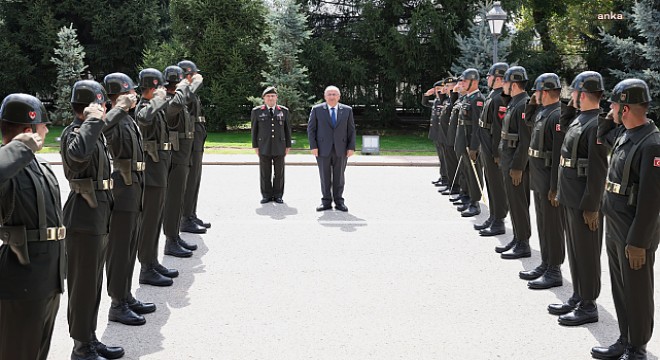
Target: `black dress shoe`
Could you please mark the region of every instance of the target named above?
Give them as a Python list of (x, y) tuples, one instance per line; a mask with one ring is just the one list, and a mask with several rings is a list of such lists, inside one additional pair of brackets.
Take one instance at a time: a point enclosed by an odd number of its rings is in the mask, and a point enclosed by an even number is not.
[(274, 198), (274, 201), (279, 204), (280, 204), (284, 203), (283, 199), (281, 197), (278, 197)]
[(141, 268), (139, 278), (139, 283), (148, 285), (159, 286), (164, 287), (173, 285), (173, 279), (164, 276), (158, 272), (152, 267)]
[(96, 350), (95, 345), (91, 342), (81, 342), (74, 339), (74, 347), (71, 354), (70, 359), (73, 360), (106, 360), (107, 358), (100, 356)]
[(162, 275), (171, 278), (175, 278), (179, 276), (179, 274), (178, 270), (174, 269), (167, 268), (160, 264), (161, 263), (156, 263), (154, 266), (154, 270), (155, 270)]
[(495, 219), (489, 228), (484, 229), (479, 232), (480, 235), (485, 237), (505, 234), (505, 229), (504, 220), (502, 219)]
[(188, 243), (179, 236), (177, 240), (180, 246), (185, 249), (192, 251), (197, 250), (198, 246), (197, 245)]
[(187, 258), (192, 256), (192, 251), (186, 249), (181, 246), (178, 241), (177, 237), (166, 237), (166, 240), (164, 250), (164, 254), (167, 255), (183, 258)]
[[(470, 206), (469, 202), (468, 204), (462, 204), (457, 207), (456, 210), (460, 212), (467, 211)], [(457, 205), (459, 203), (454, 203), (454, 205)]]
[(462, 212), (461, 215), (463, 217), (472, 217), (480, 214), (481, 212), (480, 207), (478, 203), (474, 203), (476, 204), (469, 205), (468, 209)]
[(207, 230), (206, 228), (195, 223), (191, 217), (188, 217), (182, 221), (180, 228), (180, 231), (183, 232), (198, 234), (204, 234), (208, 231)]
[(260, 204), (264, 204), (268, 203), (273, 199), (269, 198), (263, 197), (265, 198), (263, 198), (260, 200)]
[(515, 246), (517, 242), (517, 240), (518, 239), (514, 238), (507, 244), (502, 246), (503, 245), (497, 246), (495, 248), (495, 252), (498, 253), (503, 253), (509, 250)]
[(491, 217), (490, 217), (481, 224), (475, 224), (474, 223), (473, 228), (478, 231), (489, 228), (493, 222), (495, 220)]
[(109, 321), (118, 322), (127, 325), (137, 326), (146, 324), (146, 320), (143, 316), (136, 313), (130, 309), (127, 302), (123, 301), (124, 302), (114, 303), (111, 306), (108, 317)]
[(443, 179), (442, 178), (438, 178), (438, 179), (430, 182), (434, 185), (440, 183), (444, 182), (443, 181)]
[(555, 315), (561, 315), (566, 314), (574, 310), (580, 301), (579, 295), (578, 297), (577, 294), (573, 294), (566, 302), (559, 304), (550, 304), (547, 309), (550, 314)]
[(624, 352), (624, 354), (618, 359), (621, 360), (646, 360), (648, 359), (647, 355), (646, 348), (645, 346), (639, 347), (634, 347), (630, 345), (629, 345)]
[(598, 346), (591, 348), (591, 353), (592, 357), (596, 359), (607, 360), (618, 360), (624, 353), (628, 345), (626, 340), (620, 337), (615, 343), (607, 347)]
[(193, 221), (199, 225), (204, 227), (208, 229), (209, 228), (211, 228), (211, 224), (210, 222), (206, 222), (198, 218), (196, 214), (193, 214)]
[(444, 191), (448, 189), (448, 187), (443, 185), (444, 186), (440, 186), (437, 190), (439, 193), (443, 193)]
[(146, 302), (142, 302), (134, 298), (133, 299), (127, 302), (129, 308), (133, 311), (138, 314), (145, 314), (152, 313), (156, 311), (156, 305), (153, 303)]
[(548, 267), (549, 266), (545, 263), (543, 261), (540, 265), (533, 269), (532, 270), (522, 271), (519, 272), (519, 278), (523, 280), (534, 280), (540, 277), (544, 274)]
[(348, 210), (348, 208), (343, 204), (336, 204), (335, 207), (335, 209), (343, 212), (347, 212)]
[(463, 197), (464, 199), (464, 195), (460, 194), (461, 193), (457, 193), (455, 194), (454, 194), (449, 197), (449, 201), (452, 202), (460, 201)]
[(524, 241), (518, 241), (514, 247), (507, 251), (500, 254), (502, 259), (515, 259), (526, 258), (531, 257), (531, 249), (528, 242)]
[(328, 210), (330, 210), (332, 208), (331, 205), (328, 205), (322, 204), (316, 207), (316, 209), (317, 212)]
[(122, 347), (111, 347), (104, 344), (97, 340), (95, 334), (91, 343), (99, 355), (107, 359), (118, 359), (124, 356), (125, 352)]
[(453, 201), (453, 204), (457, 206), (465, 205), (469, 205), (471, 202), (470, 197), (468, 196), (464, 196), (455, 201)]
[(528, 282), (528, 289), (541, 290), (549, 289), (555, 287), (559, 287), (563, 285), (563, 279), (560, 267), (559, 265), (549, 265), (547, 269), (542, 276), (532, 281)]
[(459, 191), (454, 189), (447, 189), (443, 191), (442, 190), (442, 195), (455, 195), (459, 194)]
[(597, 322), (598, 320), (598, 310), (596, 305), (594, 301), (590, 300), (584, 300), (579, 303), (577, 308), (570, 312), (566, 314), (559, 316), (558, 321), (560, 325), (569, 326), (577, 326)]

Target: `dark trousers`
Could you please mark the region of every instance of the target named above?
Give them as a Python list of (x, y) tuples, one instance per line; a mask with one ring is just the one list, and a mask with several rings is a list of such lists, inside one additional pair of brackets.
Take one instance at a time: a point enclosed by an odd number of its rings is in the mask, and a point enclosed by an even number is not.
[(166, 192), (164, 213), (163, 226), (163, 231), (166, 236), (171, 237), (175, 237), (179, 235), (180, 225), (184, 195), (186, 191), (186, 183), (188, 175), (191, 166), (178, 164), (172, 164), (168, 177), (168, 187)]
[(319, 156), (316, 158), (319, 170), (322, 194), (322, 203), (325, 205), (330, 205), (333, 200), (336, 205), (344, 204), (344, 200), (343, 195), (345, 180), (344, 174), (348, 158), (345, 156), (337, 156), (334, 147), (333, 148), (329, 156)]
[(446, 181), (449, 177), (448, 173), (447, 162), (445, 158), (445, 147), (444, 145), (437, 142), (433, 142), (435, 143), (436, 151), (438, 155), (439, 161), (440, 167), (439, 165), (439, 170), (440, 178)]
[(499, 167), (495, 162), (493, 156), (482, 152), (480, 154), (480, 161), (483, 166), (488, 197), (490, 216), (495, 219), (503, 219), (507, 216), (508, 210), (508, 205), (502, 177), (502, 173)]
[(92, 235), (74, 232), (67, 232), (66, 243), (68, 258), (67, 278), (68, 298), (68, 319), (70, 336), (77, 341), (90, 342), (97, 327), (97, 319), (101, 297), (107, 241), (107, 235)]
[(183, 204), (182, 216), (185, 218), (196, 215), (197, 204), (201, 182), (203, 151), (193, 151), (191, 158), (191, 165), (189, 170)]
[(510, 211), (510, 216), (512, 224), (514, 236), (518, 241), (528, 242), (531, 235), (531, 228), (529, 211), (530, 197), (529, 172), (527, 168), (523, 171), (522, 177), (522, 181), (518, 186), (514, 186), (510, 175), (508, 167), (502, 167), (502, 173), (505, 190)]
[(113, 211), (110, 223), (110, 232), (108, 236), (108, 242), (106, 258), (106, 264), (107, 286), (108, 293), (114, 302), (118, 302), (132, 299), (131, 291), (133, 274), (136, 258), (138, 244), (140, 212)]
[(59, 308), (60, 294), (56, 293), (43, 299), (18, 300), (8, 299), (0, 300), (0, 359), (15, 360), (46, 360), (48, 356), (55, 320)]
[(150, 186), (145, 186), (143, 203), (142, 222), (139, 236), (137, 256), (142, 265), (153, 265), (158, 263), (157, 252), (160, 233), (163, 222), (163, 208), (165, 201), (166, 188)]
[(469, 157), (467, 152), (463, 152), (465, 153), (457, 154), (461, 160), (460, 166), (464, 175), (464, 183), (466, 187), (464, 190), (467, 190), (471, 202), (479, 202), (482, 196), (481, 192), (482, 190), (479, 184), (481, 176), (482, 177), (479, 163), (475, 162), (473, 167), (472, 161)]
[(533, 191), (537, 224), (541, 253), (541, 258), (543, 262), (549, 265), (560, 265), (564, 262), (565, 254), (565, 242), (562, 218), (562, 207), (553, 207), (545, 194)]
[(603, 224), (602, 213), (600, 216), (599, 223), (599, 227), (597, 231), (591, 231), (588, 226), (584, 221), (582, 210), (564, 206), (563, 211), (567, 242), (567, 250), (574, 292), (584, 300), (596, 300), (599, 295), (601, 287), (601, 269), (600, 258), (602, 246), (602, 228)]
[(285, 156), (283, 155), (279, 156), (259, 155), (260, 165), (260, 181), (261, 193), (263, 198), (279, 198), (283, 197), (284, 185)]
[(456, 156), (453, 145), (445, 145), (444, 149), (445, 159), (447, 164), (448, 180), (451, 186), (453, 181), (453, 188), (458, 188), (459, 184), (459, 175), (457, 174), (458, 168), (458, 159)]

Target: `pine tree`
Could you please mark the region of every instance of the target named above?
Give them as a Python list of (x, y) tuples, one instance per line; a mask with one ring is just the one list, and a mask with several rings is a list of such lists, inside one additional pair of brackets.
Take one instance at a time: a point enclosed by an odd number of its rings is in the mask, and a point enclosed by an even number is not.
[(655, 100), (652, 104), (650, 113), (656, 120), (660, 119), (660, 104), (658, 100), (660, 96), (660, 26), (660, 0), (638, 0), (633, 7), (633, 12), (625, 17), (632, 19), (632, 30), (637, 33), (635, 37), (622, 38), (601, 32), (603, 43), (611, 50), (610, 54), (616, 55), (626, 67), (622, 70), (610, 69), (611, 74), (621, 80), (629, 78), (639, 78), (645, 80), (651, 89), (651, 97)]
[(72, 86), (76, 81), (80, 79), (83, 72), (87, 67), (83, 60), (85, 56), (84, 47), (81, 46), (77, 38), (77, 33), (72, 24), (68, 27), (62, 27), (58, 34), (58, 47), (54, 50), (55, 56), (50, 59), (57, 66), (57, 79), (55, 87), (55, 112), (51, 114), (51, 120), (54, 124), (61, 125), (67, 125), (73, 118), (70, 103)]

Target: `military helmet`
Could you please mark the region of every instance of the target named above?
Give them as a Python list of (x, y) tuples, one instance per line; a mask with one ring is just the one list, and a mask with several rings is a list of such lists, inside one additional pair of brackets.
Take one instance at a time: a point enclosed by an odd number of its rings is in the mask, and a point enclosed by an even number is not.
[(139, 84), (141, 88), (157, 88), (162, 85), (164, 82), (162, 73), (158, 70), (153, 68), (147, 68), (140, 71), (139, 76)]
[(507, 63), (500, 62), (493, 64), (490, 68), (487, 75), (499, 77), (503, 77), (508, 69), (509, 69), (509, 67)]
[(528, 80), (528, 77), (525, 68), (521, 66), (512, 66), (505, 72), (503, 81), (508, 82), (523, 82)]
[(184, 61), (181, 61), (176, 65), (183, 69), (184, 75), (187, 75), (200, 72), (199, 71), (199, 70), (196, 65), (196, 64), (191, 61), (187, 60), (182, 60)]
[(469, 68), (465, 70), (464, 70), (461, 76), (464, 80), (475, 80), (479, 81), (480, 77), (478, 70), (477, 70), (473, 68)]
[(41, 124), (50, 124), (47, 111), (41, 101), (32, 95), (17, 93), (6, 96), (0, 106), (0, 120), (5, 121), (10, 123), (32, 125)]
[(107, 101), (107, 95), (103, 86), (99, 83), (93, 80), (80, 80), (73, 85), (72, 89), (71, 104), (79, 104), (88, 105), (92, 103), (103, 104)]
[(183, 78), (184, 74), (183, 69), (178, 66), (172, 65), (173, 66), (168, 66), (164, 71), (164, 75), (165, 85), (171, 85), (179, 83)]
[(113, 73), (105, 76), (104, 81), (105, 89), (109, 95), (124, 93), (128, 92), (136, 88), (131, 78), (125, 74), (121, 73)]
[(627, 79), (618, 83), (613, 90), (609, 100), (611, 102), (623, 104), (638, 104), (651, 102), (651, 97), (649, 88), (645, 81), (638, 79)]
[(602, 76), (598, 72), (592, 71), (584, 71), (576, 76), (571, 85), (571, 89), (577, 91), (590, 93), (593, 92), (604, 91), (604, 84)]
[(554, 73), (544, 73), (537, 77), (533, 86), (533, 90), (538, 91), (550, 90), (561, 89), (561, 85), (560, 78)]

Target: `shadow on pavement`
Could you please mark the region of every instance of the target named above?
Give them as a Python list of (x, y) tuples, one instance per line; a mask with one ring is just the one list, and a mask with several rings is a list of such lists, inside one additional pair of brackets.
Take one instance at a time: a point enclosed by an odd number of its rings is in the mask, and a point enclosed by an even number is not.
[(258, 208), (254, 211), (259, 215), (264, 216), (269, 216), (275, 220), (285, 220), (289, 216), (293, 216), (298, 214), (298, 209), (290, 207), (285, 203), (279, 204), (271, 202), (266, 204), (262, 204), (260, 208)]
[(324, 211), (322, 216), (318, 218), (318, 222), (323, 226), (328, 227), (338, 228), (345, 232), (353, 232), (357, 231), (357, 228), (367, 226), (366, 220), (357, 217), (349, 213), (334, 210), (330, 211)]

